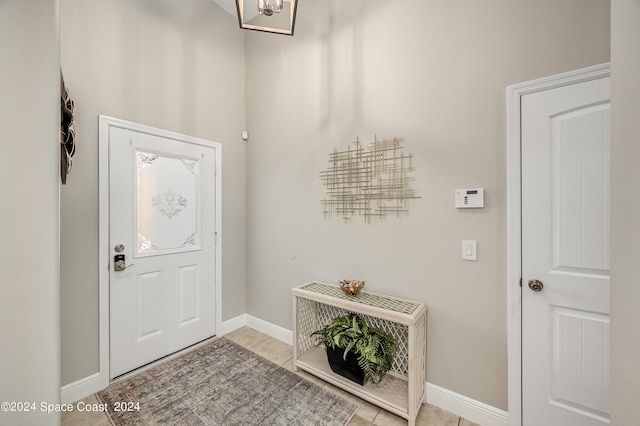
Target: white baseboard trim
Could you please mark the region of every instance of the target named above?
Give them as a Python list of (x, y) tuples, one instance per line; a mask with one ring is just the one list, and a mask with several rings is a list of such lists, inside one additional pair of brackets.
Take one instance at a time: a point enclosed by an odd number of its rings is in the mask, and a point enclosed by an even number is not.
[(260, 319), (247, 314), (247, 326), (270, 336), (290, 345), (293, 343), (292, 336), (292, 331)]
[(427, 382), (426, 385), (426, 401), (430, 404), (448, 411), (482, 426), (508, 426), (508, 413), (487, 404), (480, 402), (438, 386)]
[(243, 314), (228, 320), (224, 321), (217, 327), (217, 331), (216, 335), (220, 337), (230, 333), (242, 327), (247, 325), (247, 314)]
[(292, 331), (247, 314), (243, 314), (222, 323), (218, 330), (218, 336), (223, 336), (244, 326), (247, 326), (276, 339), (288, 344), (292, 344)]
[(68, 404), (73, 403), (88, 396), (104, 389), (108, 386), (108, 379), (104, 380), (99, 373), (96, 373), (87, 377), (61, 387), (61, 404)]

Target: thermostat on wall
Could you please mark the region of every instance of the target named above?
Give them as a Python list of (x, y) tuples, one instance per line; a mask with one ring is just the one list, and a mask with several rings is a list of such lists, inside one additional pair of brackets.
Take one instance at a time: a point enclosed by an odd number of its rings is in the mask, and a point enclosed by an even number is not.
[(456, 208), (484, 208), (484, 201), (483, 188), (471, 188), (469, 189), (455, 189), (455, 204)]

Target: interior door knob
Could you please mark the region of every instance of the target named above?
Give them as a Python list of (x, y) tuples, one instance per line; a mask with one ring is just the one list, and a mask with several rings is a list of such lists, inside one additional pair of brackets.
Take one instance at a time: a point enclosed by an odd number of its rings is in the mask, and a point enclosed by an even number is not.
[(542, 282), (536, 279), (533, 279), (528, 281), (528, 285), (530, 289), (536, 292), (540, 292), (543, 288), (544, 286)]

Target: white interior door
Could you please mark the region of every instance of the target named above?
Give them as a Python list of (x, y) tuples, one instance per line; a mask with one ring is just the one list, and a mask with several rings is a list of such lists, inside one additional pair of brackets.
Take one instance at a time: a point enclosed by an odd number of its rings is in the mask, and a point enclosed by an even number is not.
[(548, 425), (600, 425), (609, 423), (609, 214), (610, 136), (609, 115), (610, 81), (607, 77), (522, 96), (521, 136), (522, 174), (522, 408), (523, 424), (527, 426)]
[(115, 377), (207, 338), (215, 334), (216, 221), (215, 190), (216, 148), (195, 142), (193, 138), (136, 125), (110, 127), (108, 140), (109, 148), (109, 181), (110, 307), (110, 378)]

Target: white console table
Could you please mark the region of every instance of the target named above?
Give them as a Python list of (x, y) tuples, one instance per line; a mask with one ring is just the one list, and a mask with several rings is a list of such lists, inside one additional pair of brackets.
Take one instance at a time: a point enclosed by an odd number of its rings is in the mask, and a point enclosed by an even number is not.
[[(410, 426), (414, 426), (416, 417), (425, 397), (426, 365), (426, 318), (427, 308), (424, 303), (371, 293), (365, 291), (355, 296), (347, 295), (336, 285), (317, 282), (311, 282), (292, 289), (293, 303), (293, 350), (294, 370), (301, 369), (378, 406), (407, 419)], [(311, 337), (312, 333), (330, 322), (336, 317), (350, 312), (358, 314), (363, 317), (369, 326), (378, 327), (394, 336), (398, 344), (398, 351), (392, 368), (379, 384), (366, 383), (362, 386), (335, 373), (330, 369), (324, 348), (315, 346), (315, 338)]]

